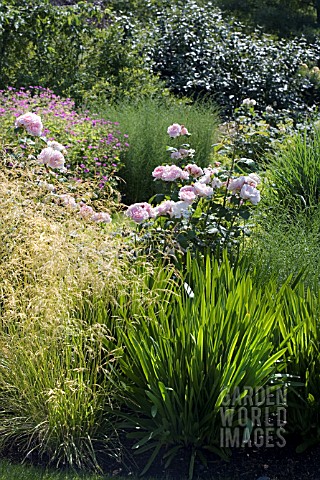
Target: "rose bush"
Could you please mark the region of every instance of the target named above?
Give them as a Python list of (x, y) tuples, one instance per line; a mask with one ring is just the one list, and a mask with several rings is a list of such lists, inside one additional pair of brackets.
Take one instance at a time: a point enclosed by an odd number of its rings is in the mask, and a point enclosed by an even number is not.
[[(137, 203), (130, 206), (126, 211), (126, 215), (139, 225), (138, 230), (138, 237), (144, 248), (150, 252), (154, 250), (166, 253), (178, 250), (183, 252), (187, 250), (204, 252), (209, 250), (215, 254), (225, 248), (231, 251), (238, 247), (241, 237), (249, 232), (247, 220), (250, 216), (251, 206), (257, 205), (260, 200), (260, 192), (257, 187), (261, 179), (255, 174), (236, 176), (234, 170), (235, 164), (234, 160), (229, 168), (224, 167), (217, 161), (215, 165), (203, 169), (195, 163), (188, 163), (183, 158), (178, 160), (180, 165), (173, 164), (161, 165), (155, 168), (152, 174), (155, 181), (162, 181), (166, 192), (155, 196), (147, 203)], [(173, 124), (168, 129), (169, 136), (174, 139), (180, 136), (183, 127), (177, 124)]]
[(287, 138), (291, 137), (306, 130), (309, 132), (313, 130), (313, 124), (318, 118), (318, 113), (317, 108), (309, 109), (308, 114), (308, 118), (303, 119), (291, 111), (284, 109), (278, 110), (269, 105), (263, 109), (255, 100), (247, 98), (242, 103), (233, 113), (233, 120), (221, 124), (219, 128), (222, 135), (219, 143), (215, 144), (215, 153), (225, 159), (230, 158), (234, 155), (238, 158), (237, 162), (242, 169), (253, 171), (258, 170), (266, 161), (270, 155), (281, 149)]

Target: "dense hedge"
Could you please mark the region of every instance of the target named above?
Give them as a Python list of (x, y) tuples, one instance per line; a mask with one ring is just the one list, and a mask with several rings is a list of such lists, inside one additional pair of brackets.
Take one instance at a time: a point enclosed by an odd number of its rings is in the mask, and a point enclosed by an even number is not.
[(287, 41), (278, 41), (258, 30), (250, 35), (244, 25), (239, 23), (229, 23), (223, 18), (220, 10), (214, 8), (210, 2), (201, 8), (195, 0), (186, 0), (182, 2), (176, 2), (166, 9), (157, 12), (157, 21), (153, 23), (153, 37), (157, 39), (149, 53), (153, 61), (153, 71), (159, 73), (173, 91), (181, 95), (196, 96), (211, 95), (228, 111), (240, 105), (241, 101), (247, 97), (255, 99), (261, 108), (270, 105), (274, 107), (301, 110), (319, 100), (319, 93), (311, 79), (301, 74), (300, 67), (302, 63), (312, 65), (317, 63), (320, 52), (320, 42), (311, 45), (303, 38)]

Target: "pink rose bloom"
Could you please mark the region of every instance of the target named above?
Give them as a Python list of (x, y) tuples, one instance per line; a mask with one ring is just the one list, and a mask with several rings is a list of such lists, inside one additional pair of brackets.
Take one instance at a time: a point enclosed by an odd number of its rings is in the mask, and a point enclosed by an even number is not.
[(206, 168), (205, 167), (203, 172), (204, 174), (199, 180), (199, 182), (202, 183), (207, 184), (211, 182), (213, 175), (218, 171), (216, 170), (215, 170), (210, 167)]
[(142, 203), (136, 203), (132, 205), (127, 209), (126, 214), (127, 216), (137, 223), (141, 223), (151, 218), (155, 217), (156, 213), (152, 207), (151, 206), (151, 205), (145, 202), (140, 202)]
[(196, 178), (204, 174), (204, 173), (201, 167), (200, 167), (195, 164), (188, 164), (185, 168), (184, 166), (184, 170), (188, 172), (192, 177)]
[(156, 180), (158, 179), (162, 179), (165, 170), (165, 166), (158, 166), (153, 170), (152, 175)]
[(212, 195), (213, 193), (213, 188), (203, 183), (197, 182), (194, 185), (194, 189), (197, 195), (198, 195), (201, 197), (207, 197)]
[(43, 129), (43, 125), (40, 117), (36, 114), (29, 112), (27, 113), (22, 115), (17, 118), (15, 123), (15, 127), (19, 128), (20, 127), (24, 127), (27, 132), (28, 133), (35, 136), (41, 136), (42, 131)]
[(162, 177), (163, 182), (164, 181), (174, 181), (178, 179), (180, 179), (185, 180), (189, 178), (189, 176), (188, 172), (183, 171), (181, 168), (174, 165), (169, 166), (167, 165), (164, 170)]
[(251, 205), (256, 205), (259, 203), (260, 199), (260, 191), (253, 186), (252, 185), (244, 184), (241, 189), (240, 193), (240, 197), (244, 199), (244, 200), (248, 200), (253, 204)]
[(189, 173), (187, 171), (181, 170), (180, 177), (181, 180), (188, 180), (189, 178)]
[(188, 203), (184, 201), (177, 201), (179, 202), (174, 202), (173, 206), (172, 204), (171, 215), (169, 216), (176, 218), (186, 218), (190, 216), (189, 203)]
[(56, 150), (55, 150), (51, 147), (46, 147), (46, 148), (42, 150), (38, 157), (39, 162), (43, 164), (45, 164), (51, 167), (52, 168), (56, 168), (61, 169), (65, 166), (64, 165), (65, 160), (63, 155), (60, 151)]
[(261, 178), (255, 173), (251, 173), (248, 175), (248, 179), (247, 183), (249, 184), (253, 184), (250, 182), (254, 182), (256, 184), (252, 186), (255, 186), (261, 183)]
[(89, 219), (93, 216), (94, 212), (93, 208), (92, 207), (87, 205), (83, 203), (84, 204), (81, 204), (79, 213), (81, 217), (88, 220)]
[(181, 125), (181, 128), (180, 135), (189, 135), (189, 133), (187, 129), (184, 125)]
[(74, 198), (70, 195), (66, 194), (61, 194), (59, 198), (61, 199), (64, 206), (74, 209), (78, 209), (79, 207)]
[(167, 200), (163, 202), (156, 207), (155, 206), (154, 212), (156, 216), (160, 216), (169, 214), (171, 217), (172, 213), (172, 208), (175, 203), (175, 202), (171, 200)]
[(197, 196), (196, 189), (192, 186), (185, 186), (181, 188), (179, 192), (179, 199), (190, 204), (195, 200), (196, 200)]
[(188, 157), (188, 156), (192, 158), (194, 156), (195, 150), (193, 149), (188, 149), (180, 148), (179, 151), (183, 159), (184, 158)]
[(247, 177), (245, 176), (240, 176), (240, 177), (233, 179), (231, 179), (228, 185), (228, 190), (234, 191), (237, 190), (241, 190), (243, 186), (247, 181)]
[(92, 215), (91, 220), (98, 223), (111, 223), (111, 219), (110, 215), (106, 212), (97, 212)]
[(63, 169), (65, 160), (63, 154), (60, 152), (55, 150), (53, 155), (50, 158), (48, 164), (49, 167), (59, 169)]
[(174, 138), (180, 136), (181, 132), (181, 130), (182, 126), (176, 123), (171, 125), (170, 125), (167, 130), (167, 134), (168, 133), (170, 137)]
[(193, 157), (194, 155), (195, 150), (191, 149), (180, 148), (180, 149), (171, 153), (171, 158), (174, 159), (179, 159), (189, 157)]
[(220, 179), (216, 177), (214, 177), (211, 183), (211, 186), (214, 188), (221, 188), (223, 184), (222, 183)]
[(54, 152), (54, 150), (50, 147), (45, 147), (38, 156), (38, 159), (40, 163), (44, 164), (48, 164), (49, 160)]

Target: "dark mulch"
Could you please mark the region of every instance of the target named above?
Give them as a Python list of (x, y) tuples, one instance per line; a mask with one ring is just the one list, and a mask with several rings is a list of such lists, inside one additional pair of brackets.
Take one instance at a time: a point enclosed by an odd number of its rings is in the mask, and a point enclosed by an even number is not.
[[(277, 447), (265, 448), (245, 448), (233, 449), (232, 455), (229, 461), (225, 461), (214, 455), (208, 457), (208, 463), (206, 468), (201, 463), (196, 462), (194, 479), (201, 480), (294, 480), (320, 480), (320, 445), (310, 448), (302, 453), (296, 453), (296, 442), (291, 441), (281, 448)], [(167, 478), (171, 480), (186, 480), (188, 476), (189, 457), (186, 451), (185, 455), (179, 455), (173, 464), (166, 470), (163, 464), (160, 460), (156, 461), (149, 470), (147, 477), (158, 478)], [(144, 457), (136, 456), (137, 465), (134, 468), (132, 464), (129, 469), (115, 469), (113, 472), (123, 476), (135, 474), (142, 470), (148, 457)]]
[[(257, 448), (234, 448), (228, 462), (215, 455), (206, 455), (207, 461), (206, 467), (200, 462), (196, 460), (194, 471), (194, 480), (320, 480), (320, 445), (315, 446), (301, 453), (296, 453), (296, 447), (299, 442), (292, 439), (287, 441), (285, 447)], [(148, 455), (131, 455), (129, 444), (124, 463), (118, 463), (104, 454), (102, 458), (99, 458), (99, 462), (108, 476), (112, 476), (116, 480), (118, 476), (131, 478), (140, 474), (148, 460)], [(190, 452), (185, 451), (178, 455), (168, 469), (165, 469), (160, 454), (143, 478), (176, 480), (187, 480), (190, 456)], [(49, 464), (49, 459), (39, 458), (33, 453), (28, 459), (30, 464), (44, 466)], [(16, 449), (14, 455), (12, 450), (1, 456), (17, 462), (22, 460), (21, 454)]]

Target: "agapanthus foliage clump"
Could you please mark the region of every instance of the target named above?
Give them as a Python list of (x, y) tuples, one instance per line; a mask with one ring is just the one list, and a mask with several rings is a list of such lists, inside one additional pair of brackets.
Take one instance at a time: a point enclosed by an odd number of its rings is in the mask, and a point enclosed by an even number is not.
[[(51, 90), (36, 86), (18, 90), (11, 88), (0, 92), (0, 116), (1, 120), (0, 133), (8, 144), (16, 141), (12, 126), (15, 120), (17, 127), (26, 127), (24, 133), (45, 137), (47, 141), (57, 141), (65, 147), (65, 168), (72, 173), (75, 181), (82, 182), (88, 180), (96, 186), (96, 192), (100, 197), (102, 193), (110, 194), (117, 188), (118, 180), (117, 173), (122, 164), (122, 153), (129, 145), (127, 141), (127, 135), (121, 133), (118, 123), (96, 117), (88, 112), (82, 113), (76, 112), (74, 102), (68, 98), (64, 99), (54, 94)], [(35, 146), (32, 139), (21, 136), (20, 140), (21, 154), (18, 158), (23, 161), (33, 154)], [(56, 162), (62, 165), (61, 152), (53, 146), (55, 150)], [(30, 114), (40, 116), (45, 126), (41, 129), (34, 115), (30, 118)], [(49, 151), (44, 154), (48, 160)], [(54, 156), (53, 151), (50, 158)]]
[(260, 200), (260, 192), (257, 187), (261, 179), (254, 173), (239, 176), (235, 174), (235, 158), (228, 167), (223, 167), (219, 161), (206, 168), (202, 168), (193, 161), (194, 151), (188, 142), (178, 146), (179, 138), (191, 135), (184, 125), (174, 124), (168, 128), (168, 133), (175, 145), (167, 148), (171, 158), (175, 163), (157, 166), (152, 173), (154, 180), (163, 182), (163, 189), (164, 193), (154, 196), (149, 203), (143, 202), (131, 205), (127, 210), (126, 215), (139, 225), (138, 239), (146, 246), (148, 251), (159, 250), (166, 254), (175, 252), (177, 250), (184, 252), (187, 250), (204, 252), (209, 250), (215, 254), (225, 249), (232, 251), (239, 246), (241, 238), (249, 232), (248, 223), (252, 207), (258, 204)]

